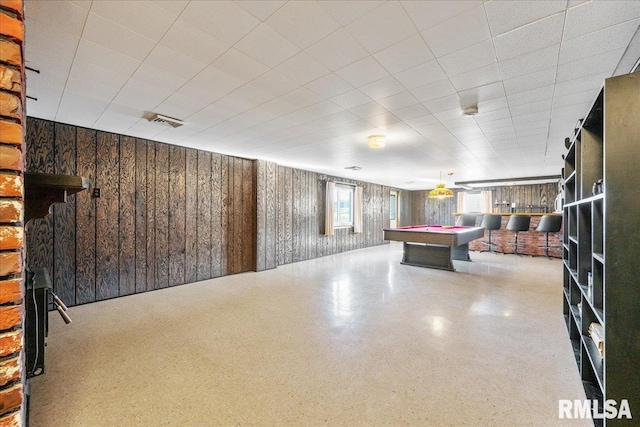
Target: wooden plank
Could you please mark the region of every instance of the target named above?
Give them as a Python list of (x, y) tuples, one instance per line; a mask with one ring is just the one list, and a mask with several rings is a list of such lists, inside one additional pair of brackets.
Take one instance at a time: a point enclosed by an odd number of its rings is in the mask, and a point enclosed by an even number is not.
[(212, 191), (211, 162), (212, 156), (210, 152), (198, 151), (198, 171), (197, 175), (198, 179), (197, 222), (198, 235), (197, 256), (197, 280), (204, 280), (212, 277), (212, 270), (211, 241), (212, 235), (211, 200)]
[(210, 220), (211, 230), (211, 242), (210, 240), (211, 253), (210, 257), (211, 261), (211, 277), (218, 277), (222, 275), (222, 268), (223, 264), (222, 253), (222, 187), (223, 183), (221, 182), (222, 164), (223, 155), (213, 153), (211, 160), (211, 182), (212, 184), (210, 194), (211, 201), (210, 208), (211, 222)]
[(197, 220), (198, 206), (198, 195), (199, 191), (198, 184), (198, 150), (186, 148), (186, 180), (185, 185), (186, 191), (185, 210), (185, 232), (185, 283), (191, 283), (197, 281), (197, 258), (198, 236)]
[(164, 288), (169, 286), (169, 265), (168, 261), (169, 253), (168, 242), (169, 222), (169, 150), (167, 145), (156, 143), (156, 148), (155, 181), (155, 289)]
[(147, 140), (147, 180), (146, 184), (147, 192), (146, 206), (147, 208), (146, 247), (146, 290), (152, 290), (156, 288), (155, 240), (156, 224), (156, 143)]
[(92, 302), (96, 300), (95, 289), (96, 223), (95, 200), (92, 196), (92, 191), (95, 187), (96, 173), (96, 131), (84, 128), (77, 128), (77, 174), (83, 176), (89, 180), (91, 184), (88, 190), (80, 192), (75, 195), (76, 203), (76, 284), (75, 296), (76, 304), (80, 304)]
[[(76, 222), (75, 218), (76, 196), (67, 197), (67, 203), (55, 203), (53, 213), (54, 230), (53, 251), (54, 260), (53, 283), (54, 291), (61, 300), (68, 306), (73, 306), (76, 302), (75, 294), (76, 282), (75, 268), (76, 260)], [(57, 174), (76, 175), (76, 128), (70, 125), (55, 123), (55, 140), (54, 144), (55, 158), (54, 172)]]
[(265, 268), (270, 269), (277, 267), (277, 233), (278, 229), (277, 206), (277, 187), (278, 183), (277, 170), (277, 165), (273, 162), (267, 162), (266, 179), (267, 183), (266, 206), (266, 227), (267, 231)]
[(284, 248), (284, 263), (287, 264), (293, 262), (293, 169), (289, 168), (285, 168), (285, 212), (285, 225)]
[(229, 274), (229, 222), (230, 190), (229, 157), (222, 155), (221, 160), (220, 187), (221, 191), (220, 234), (220, 244), (221, 252), (220, 256), (221, 264), (220, 274), (223, 276)]
[[(55, 130), (53, 122), (29, 117), (26, 129), (26, 152), (25, 172), (54, 173), (54, 134)], [(52, 214), (42, 218), (32, 219), (27, 228), (25, 237), (27, 253), (27, 267), (46, 267), (53, 277), (54, 257), (53, 245), (54, 239), (54, 220)]]
[(292, 236), (292, 261), (297, 262), (303, 259), (301, 256), (302, 242), (303, 234), (301, 230), (302, 226), (302, 222), (301, 218), (302, 214), (301, 209), (301, 195), (300, 193), (301, 189), (302, 171), (298, 169), (293, 169), (292, 177), (293, 176), (293, 195)]
[(147, 202), (147, 142), (143, 139), (135, 139), (135, 153), (136, 157), (135, 164), (135, 292), (144, 292), (147, 288), (147, 215), (148, 211)]
[(118, 214), (119, 208), (119, 137), (115, 134), (98, 131), (97, 135), (96, 172), (96, 187), (100, 189), (102, 195), (96, 201), (96, 300), (102, 300), (117, 297), (119, 293), (119, 276), (118, 272), (119, 246)]
[(316, 190), (317, 174), (313, 172), (309, 172), (308, 175), (307, 196), (308, 206), (308, 237), (308, 258), (312, 259), (317, 257), (317, 251), (318, 229), (317, 225), (318, 209)]
[(258, 159), (255, 163), (256, 175), (257, 175), (256, 184), (256, 214), (257, 220), (256, 239), (256, 271), (262, 271), (266, 269), (266, 239), (267, 235), (266, 224), (266, 188), (268, 184), (266, 181), (266, 162)]
[(181, 285), (185, 283), (185, 258), (186, 242), (185, 238), (186, 232), (186, 207), (185, 148), (173, 145), (169, 145), (169, 213), (168, 217), (169, 229), (168, 237), (169, 269), (169, 286)]
[(242, 169), (242, 223), (241, 228), (236, 235), (241, 245), (242, 259), (240, 272), (255, 271), (256, 267), (255, 254), (256, 216), (255, 185), (254, 165), (252, 160), (241, 159)]
[(136, 204), (135, 197), (136, 181), (135, 170), (136, 150), (135, 140), (133, 137), (121, 136), (120, 142), (119, 220), (119, 295), (127, 295), (135, 293), (136, 289), (136, 269), (135, 250), (136, 246), (135, 242), (136, 232), (135, 228), (136, 216)]
[(276, 265), (284, 265), (284, 247), (285, 225), (285, 207), (284, 203), (285, 197), (285, 179), (286, 173), (284, 168), (280, 166), (276, 166), (276, 172), (278, 181), (277, 188), (277, 239), (276, 244), (277, 250), (276, 261)]

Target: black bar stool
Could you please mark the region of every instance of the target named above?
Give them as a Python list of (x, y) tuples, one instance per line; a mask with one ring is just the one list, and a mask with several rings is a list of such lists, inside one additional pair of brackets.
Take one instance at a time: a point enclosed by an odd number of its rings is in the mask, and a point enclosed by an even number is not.
[(547, 258), (549, 258), (549, 248), (558, 248), (561, 246), (549, 246), (549, 233), (556, 233), (560, 231), (562, 224), (562, 215), (543, 215), (541, 218), (539, 224), (534, 231), (547, 233), (546, 234), (545, 246), (538, 246), (538, 248), (545, 248), (545, 253)]
[(475, 214), (463, 214), (458, 217), (456, 224), (458, 226), (475, 226), (476, 222), (476, 219), (477, 215)]
[(480, 226), (485, 228), (489, 232), (488, 237), (488, 241), (480, 242), (488, 246), (488, 250), (484, 250), (481, 252), (497, 252), (493, 248), (493, 246), (498, 246), (492, 242), (492, 234), (491, 234), (493, 230), (499, 230), (501, 227), (502, 215), (484, 214), (482, 222)]
[(518, 232), (528, 231), (529, 229), (531, 217), (527, 215), (511, 215), (507, 224), (506, 229), (515, 232), (514, 254), (521, 255), (518, 251)]

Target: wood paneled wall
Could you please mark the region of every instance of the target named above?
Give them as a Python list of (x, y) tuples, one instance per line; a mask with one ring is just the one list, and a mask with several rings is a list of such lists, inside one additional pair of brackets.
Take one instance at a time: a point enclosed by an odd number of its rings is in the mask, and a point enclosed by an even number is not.
[[(442, 200), (428, 198), (428, 190), (422, 191), (401, 191), (401, 216), (400, 221), (402, 225), (437, 224), (452, 225), (456, 222), (453, 213), (457, 212), (457, 192), (465, 190), (454, 190), (454, 197)], [(553, 183), (545, 184), (520, 185), (478, 188), (477, 191), (493, 191), (492, 201), (506, 201), (510, 203), (516, 203), (519, 211), (525, 211), (521, 208), (531, 205), (536, 206), (546, 206), (548, 212), (552, 212), (555, 198), (557, 194), (557, 184)]]
[[(267, 187), (275, 190), (275, 227), (267, 227), (266, 230), (275, 230), (275, 265), (281, 265), (385, 243), (382, 233), (382, 229), (389, 226), (389, 187), (280, 166), (274, 166), (275, 172), (269, 172), (266, 177)], [(333, 236), (324, 236), (324, 211), (325, 187), (327, 179), (362, 186), (363, 190), (363, 233), (353, 233), (352, 228), (337, 228)], [(268, 185), (273, 179), (277, 180), (277, 185)]]
[[(83, 175), (91, 180), (91, 189), (69, 197), (67, 203), (54, 205), (54, 214), (42, 219), (34, 220), (27, 231), (28, 266), (47, 267), (52, 274), (54, 290), (67, 305), (75, 305), (231, 274), (255, 270), (256, 198), (254, 161), (243, 159), (37, 119), (29, 118), (27, 124), (27, 171), (34, 172)], [(92, 197), (93, 188), (100, 188), (100, 198)]]

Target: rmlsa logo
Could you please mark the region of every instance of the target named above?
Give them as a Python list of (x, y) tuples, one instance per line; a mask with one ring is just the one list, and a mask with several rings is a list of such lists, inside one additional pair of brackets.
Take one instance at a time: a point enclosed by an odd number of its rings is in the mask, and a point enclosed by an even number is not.
[(627, 399), (622, 399), (618, 408), (617, 401), (609, 399), (605, 401), (603, 407), (601, 408), (598, 400), (567, 400), (561, 399), (559, 402), (559, 418), (576, 419), (620, 419), (624, 418), (632, 420), (632, 416), (628, 401)]

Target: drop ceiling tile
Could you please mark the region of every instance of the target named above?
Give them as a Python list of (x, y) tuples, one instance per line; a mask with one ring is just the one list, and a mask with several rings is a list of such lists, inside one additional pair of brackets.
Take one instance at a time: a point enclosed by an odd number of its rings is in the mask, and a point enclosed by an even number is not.
[(387, 111), (383, 106), (376, 102), (368, 102), (370, 103), (363, 104), (349, 109), (351, 112), (361, 118), (366, 118), (386, 113)]
[(284, 95), (279, 99), (290, 103), (301, 108), (304, 108), (317, 103), (323, 101), (324, 99), (312, 91), (304, 87), (300, 87)]
[(522, 132), (527, 131), (538, 129), (544, 129), (545, 132), (548, 132), (549, 127), (551, 120), (549, 119), (542, 120), (523, 123), (519, 124), (517, 128), (518, 132)]
[(477, 105), (483, 102), (495, 99), (504, 98), (505, 94), (504, 86), (501, 80), (497, 82), (492, 83), (467, 90), (459, 92), (459, 94), (463, 106), (468, 106)]
[(331, 70), (335, 71), (369, 56), (368, 52), (344, 29), (340, 29), (306, 49), (309, 54), (314, 57)]
[(361, 44), (371, 53), (375, 53), (407, 38), (417, 33), (417, 30), (399, 2), (388, 2), (346, 26), (347, 31)]
[(326, 100), (309, 106), (304, 109), (304, 110), (317, 116), (318, 117), (325, 117), (332, 114), (338, 113), (344, 110), (343, 108), (330, 101)]
[(101, 130), (122, 134), (126, 133), (127, 129), (139, 121), (144, 114), (144, 111), (139, 109), (133, 108), (129, 106), (115, 103), (112, 102), (95, 123), (94, 127)]
[(332, 72), (307, 53), (303, 51), (295, 55), (276, 67), (275, 70), (280, 73), (302, 85), (312, 82)]
[[(173, 0), (169, 1), (165, 0), (153, 0), (152, 3), (170, 13), (176, 17), (180, 15), (189, 2), (189, 0)], [(91, 1), (88, 2), (91, 3)]]
[(233, 45), (258, 25), (260, 21), (244, 9), (233, 2), (219, 2), (191, 1), (181, 14), (180, 19), (181, 19), (229, 45)]
[(448, 76), (453, 76), (489, 65), (497, 61), (492, 39), (489, 39), (473, 45), (450, 54), (438, 58), (439, 63)]
[(155, 108), (156, 112), (172, 117), (180, 118), (184, 117), (188, 117), (199, 111), (208, 105), (206, 101), (199, 100), (190, 96), (186, 96), (178, 92), (177, 91)]
[(512, 116), (520, 116), (526, 114), (534, 113), (542, 111), (549, 111), (553, 102), (549, 98), (548, 100), (537, 101), (524, 104), (517, 106), (511, 106), (511, 112)]
[(378, 100), (378, 103), (388, 110), (395, 110), (417, 104), (416, 99), (410, 92), (406, 91)]
[(342, 1), (320, 1), (319, 4), (326, 10), (343, 26), (345, 26), (375, 9), (385, 3), (384, 1), (368, 1), (358, 1), (354, 2)]
[(172, 49), (207, 65), (224, 53), (231, 45), (221, 41), (181, 19), (178, 19), (165, 35), (160, 42), (161, 45)]
[(435, 124), (439, 124), (436, 118), (432, 115), (427, 113), (427, 114), (420, 116), (403, 120), (414, 129), (421, 129)]
[(462, 111), (460, 107), (455, 107), (451, 108), (437, 112), (433, 114), (448, 130), (449, 128), (444, 123), (454, 120), (462, 119), (471, 120), (470, 118), (462, 116)]
[(559, 13), (538, 21), (527, 25), (499, 36), (494, 37), (494, 42), (497, 56), (499, 61), (507, 60), (522, 55), (532, 52), (560, 43), (564, 24), (564, 13)]
[(155, 47), (155, 42), (109, 21), (90, 12), (82, 36), (85, 39), (101, 45), (115, 51), (139, 60), (143, 60), (151, 51)]
[(344, 110), (324, 117), (324, 119), (328, 121), (331, 126), (337, 126), (342, 124), (354, 122), (360, 119), (358, 116), (349, 111)]
[(334, 103), (345, 109), (350, 109), (360, 105), (366, 104), (372, 102), (372, 99), (362, 93), (358, 90), (353, 90), (331, 98), (330, 100)]
[(626, 49), (624, 47), (575, 61), (562, 64), (558, 68), (556, 82), (561, 82), (598, 73), (607, 73), (611, 75), (615, 69)]
[(521, 92), (523, 92), (552, 85), (554, 84), (556, 76), (556, 68), (550, 68), (539, 71), (529, 74), (517, 77), (504, 81), (505, 90), (508, 95), (512, 95)]
[(299, 86), (299, 84), (279, 73), (273, 70), (271, 70), (261, 75), (250, 83), (253, 84), (258, 88), (276, 97), (280, 96), (293, 90)]
[[(86, 10), (90, 10), (93, 0), (69, 0), (68, 3), (69, 3), (82, 8)], [(26, 4), (36, 3), (39, 0), (26, 0), (25, 3)]]
[(608, 73), (602, 73), (598, 74), (595, 74), (567, 81), (556, 84), (554, 95), (557, 96), (561, 96), (584, 91), (589, 90), (593, 91), (594, 95), (594, 100), (597, 92), (602, 86), (604, 82), (604, 79), (608, 77)]
[(402, 120), (405, 121), (421, 117), (433, 117), (429, 113), (425, 107), (420, 104), (414, 104), (416, 105), (409, 106), (401, 109), (393, 110), (392, 113)]
[[(274, 99), (273, 95), (262, 90), (251, 83), (249, 83), (238, 88), (232, 92), (227, 98), (231, 98), (233, 100), (239, 105), (244, 105), (242, 112), (259, 106)], [(213, 87), (202, 90), (208, 100), (219, 99), (220, 89), (215, 84)]]
[(124, 8), (119, 2), (103, 1), (96, 1), (91, 8), (91, 13), (99, 16), (114, 23), (126, 28), (135, 33), (152, 40), (159, 41), (171, 26), (177, 17), (151, 2), (142, 1), (130, 2)]
[(275, 12), (265, 20), (265, 23), (299, 47), (305, 49), (315, 43), (332, 33), (341, 27), (317, 2), (287, 2)]
[(406, 9), (417, 28), (421, 31), (432, 27), (440, 23), (464, 13), (469, 10), (482, 5), (482, 1), (401, 1), (402, 5)]
[(410, 91), (419, 101), (423, 103), (439, 98), (456, 93), (456, 90), (448, 79), (443, 79), (428, 84), (423, 86), (418, 87)]
[(65, 97), (68, 97), (80, 95), (91, 94), (92, 98), (97, 100), (112, 101), (117, 95), (121, 88), (103, 84), (92, 78), (80, 78), (78, 74), (72, 69), (71, 76), (76, 77), (67, 83), (64, 92)]
[(347, 92), (355, 88), (334, 73), (330, 73), (304, 86), (326, 98), (331, 98)]
[(560, 44), (554, 45), (507, 60), (500, 61), (499, 65), (502, 77), (506, 80), (545, 69), (557, 66), (560, 48)]
[(426, 30), (421, 33), (428, 46), (437, 58), (465, 48), (491, 38), (489, 27), (483, 5), (479, 6), (438, 24)]
[(465, 73), (450, 77), (450, 80), (454, 87), (459, 91), (463, 91), (487, 85), (501, 80), (500, 72), (497, 63), (493, 63), (489, 65), (475, 70), (473, 70)]
[[(185, 78), (169, 72), (144, 62), (140, 66), (134, 73), (133, 78), (139, 80), (152, 84), (167, 90), (175, 91), (185, 84), (188, 80)], [(101, 78), (96, 75), (95, 79), (104, 80)]]
[(75, 58), (75, 62), (86, 62), (100, 67), (118, 74), (122, 75), (128, 79), (140, 65), (141, 61), (135, 59), (107, 48), (101, 45), (82, 39), (79, 44)]
[(554, 14), (565, 10), (566, 4), (566, 0), (542, 1), (489, 1), (485, 3), (485, 8), (489, 21), (493, 35), (496, 36), (534, 22)]
[(261, 21), (265, 20), (283, 5), (287, 2), (286, 1), (266, 0), (257, 1), (253, 0), (247, 1), (236, 1), (237, 4), (246, 10)]
[(239, 41), (234, 47), (241, 52), (249, 56), (270, 67), (274, 67), (279, 64), (290, 58), (300, 51), (299, 48), (264, 23), (261, 23), (248, 34)]
[(591, 1), (570, 9), (567, 13), (567, 22), (564, 34), (564, 40), (569, 40), (582, 35), (616, 25), (631, 20), (640, 18), (640, 3), (636, 1)]
[(91, 127), (109, 105), (110, 101), (102, 99), (98, 99), (86, 94), (79, 94), (67, 95), (65, 94), (62, 99), (56, 117), (57, 121), (65, 123), (73, 123), (79, 126), (87, 127)]
[(406, 39), (376, 53), (373, 55), (383, 67), (392, 74), (400, 72), (435, 59), (433, 55), (420, 35), (417, 34)]
[(534, 112), (536, 113), (525, 114), (518, 116), (512, 117), (513, 122), (516, 127), (520, 124), (530, 122), (549, 119), (551, 115), (550, 107), (548, 110), (544, 111)]
[(335, 72), (346, 81), (357, 88), (381, 79), (388, 76), (390, 74), (371, 57), (367, 57), (357, 62), (347, 66)]
[(531, 102), (547, 99), (551, 99), (554, 95), (554, 85), (550, 85), (544, 87), (517, 93), (506, 95), (510, 106), (515, 106), (525, 104)]
[(428, 110), (435, 115), (437, 113), (457, 108), (461, 113), (460, 104), (460, 97), (456, 94), (455, 94), (433, 100), (423, 103)]
[(222, 55), (212, 63), (213, 67), (235, 77), (242, 82), (247, 82), (266, 72), (269, 68), (264, 65), (244, 54), (236, 49), (232, 48)]
[(640, 23), (640, 18), (632, 21), (627, 22), (601, 30), (586, 34), (563, 42), (561, 47), (559, 64), (570, 62), (609, 51), (626, 47), (636, 32)]
[(389, 112), (367, 118), (367, 122), (375, 126), (379, 127), (383, 127), (391, 125), (400, 122), (400, 119), (391, 113)]
[(446, 78), (447, 77), (437, 61), (433, 60), (401, 72), (394, 75), (400, 83), (402, 83), (409, 90), (417, 88)]
[[(171, 48), (158, 44), (148, 56), (145, 60), (145, 64), (147, 64), (179, 76), (184, 79), (190, 79), (203, 70), (208, 65), (204, 62), (193, 58)], [(176, 63), (180, 63), (180, 67), (175, 66)]]
[(498, 110), (508, 108), (508, 104), (506, 96), (498, 98), (491, 99), (484, 101), (479, 101), (478, 106), (480, 114), (487, 112), (497, 111)]
[(392, 76), (389, 76), (382, 79), (362, 87), (359, 90), (366, 95), (375, 100), (377, 100), (391, 96), (401, 92), (405, 91), (404, 87)]
[[(70, 2), (56, 2), (48, 1), (32, 0), (30, 1), (25, 1), (25, 16), (30, 19), (36, 20), (46, 25), (54, 31), (61, 31), (75, 38), (81, 38), (88, 14), (88, 10)], [(56, 25), (63, 22), (65, 25)]]
[(473, 119), (480, 125), (487, 125), (491, 123), (494, 126), (498, 126), (494, 122), (507, 119), (510, 120), (511, 114), (508, 108), (485, 112), (479, 108), (479, 113)]

